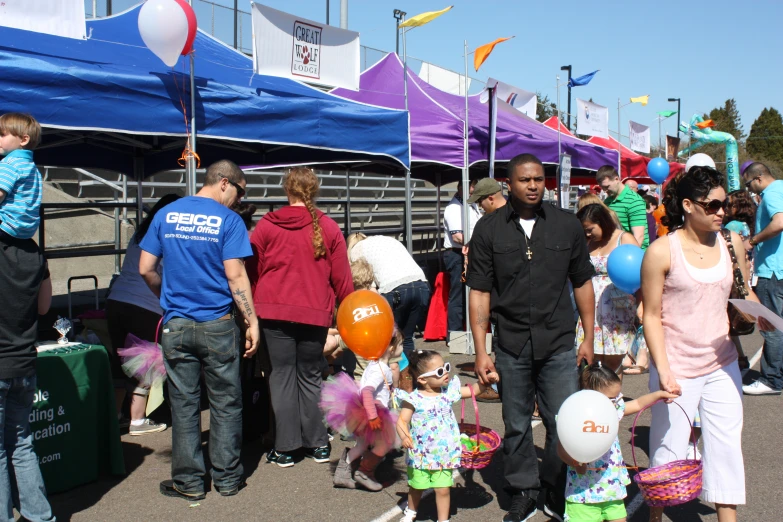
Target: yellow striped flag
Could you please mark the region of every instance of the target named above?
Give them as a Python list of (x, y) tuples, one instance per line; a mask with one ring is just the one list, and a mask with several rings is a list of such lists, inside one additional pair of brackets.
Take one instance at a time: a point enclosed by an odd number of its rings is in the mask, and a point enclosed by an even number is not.
[(480, 67), (485, 61), (493, 50), (496, 45), (500, 43), (508, 40), (515, 37), (511, 37), (499, 38), (494, 41), (487, 44), (481, 46), (476, 49), (474, 53), (474, 67), (477, 72)]
[(422, 13), (418, 15), (412, 17), (399, 24), (398, 28), (413, 27), (418, 27), (426, 24), (430, 22), (436, 18), (447, 12), (453, 8), (453, 5), (439, 11), (428, 12)]
[(639, 103), (643, 106), (645, 106), (648, 104), (650, 95), (646, 95), (642, 96), (633, 98), (630, 98), (630, 102), (633, 103)]

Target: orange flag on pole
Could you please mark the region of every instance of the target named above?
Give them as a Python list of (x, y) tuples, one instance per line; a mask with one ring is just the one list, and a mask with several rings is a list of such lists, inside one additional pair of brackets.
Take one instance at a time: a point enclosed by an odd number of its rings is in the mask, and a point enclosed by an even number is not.
[(515, 37), (511, 37), (499, 38), (492, 42), (481, 46), (476, 49), (474, 53), (474, 67), (477, 72), (480, 67), (488, 57), (493, 50), (496, 45), (500, 43)]
[(711, 119), (696, 123), (696, 126), (701, 129), (704, 129), (710, 127), (715, 127), (716, 123)]

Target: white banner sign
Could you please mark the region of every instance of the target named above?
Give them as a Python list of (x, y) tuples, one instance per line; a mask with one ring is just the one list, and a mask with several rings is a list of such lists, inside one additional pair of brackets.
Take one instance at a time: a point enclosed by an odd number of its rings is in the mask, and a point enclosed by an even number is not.
[[(465, 76), (433, 65), (423, 61), (421, 67), (419, 75), (422, 79), (429, 84), (443, 91), (460, 96), (465, 96)], [(470, 78), (468, 78), (467, 85), (469, 90), (470, 84)]]
[(0, 26), (8, 27), (65, 37), (80, 39), (84, 39), (86, 34), (85, 9), (84, 0), (1, 0), (0, 5)]
[(608, 109), (597, 104), (576, 98), (577, 110), (577, 134), (609, 138), (608, 127)]
[[(534, 119), (536, 118), (537, 102), (537, 98), (536, 94), (496, 80), (490, 77), (487, 82), (487, 88), (496, 87), (496, 98), (508, 104), (524, 114)], [(482, 103), (487, 103), (489, 95), (486, 88), (481, 94), (480, 99)]]
[(295, 16), (255, 3), (252, 10), (254, 69), (256, 73), (287, 78), (332, 87), (340, 87), (359, 91), (360, 65), (360, 50), (359, 33), (341, 29)]
[(630, 148), (635, 151), (646, 153), (650, 153), (650, 127), (629, 120)]

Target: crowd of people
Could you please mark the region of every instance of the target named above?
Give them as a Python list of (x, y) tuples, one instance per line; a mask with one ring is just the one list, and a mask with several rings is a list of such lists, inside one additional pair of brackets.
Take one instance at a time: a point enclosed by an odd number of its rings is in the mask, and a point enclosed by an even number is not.
[[(665, 185), (661, 202), (609, 166), (597, 170), (596, 181), (608, 197), (588, 193), (579, 198), (576, 213), (546, 203), (544, 166), (536, 156), (522, 153), (507, 164), (508, 197), (494, 178), (471, 182), (469, 199), (463, 202), (460, 189), (445, 211), (444, 259), (450, 282), (448, 333), (462, 332), (468, 314), (475, 348), (476, 385), (463, 387), (439, 352), (415, 348), (414, 332), (424, 322), (431, 292), (424, 272), (397, 239), (353, 233), (346, 241), (338, 225), (316, 207), (319, 179), (309, 167), (292, 168), (283, 179), (288, 205), (267, 214), (253, 227), (254, 207), (242, 203), (247, 183), (243, 170), (227, 159), (210, 165), (197, 195), (163, 197), (137, 228), (106, 304), (113, 351), (124, 346), (129, 333), (149, 342), (159, 338), (167, 374), (172, 443), (171, 476), (159, 485), (163, 495), (196, 501), (206, 497), (207, 470), (201, 444), (201, 398), (204, 385), (210, 410), (209, 471), (214, 489), (222, 496), (233, 496), (246, 486), (241, 457), (243, 418), (241, 360), (261, 357), (274, 420), (274, 445), (266, 459), (282, 468), (294, 466), (298, 454), (321, 464), (331, 462), (331, 438), (338, 433), (357, 442), (340, 455), (333, 479), (335, 487), (382, 490), (374, 470), (397, 442), (407, 449), (409, 496), (403, 521), (415, 521), (423, 490), (434, 488), (439, 522), (449, 519), (452, 471), (460, 466), (460, 440), (451, 404), (465, 397), (495, 393), (503, 403), (503, 486), (511, 500), (503, 522), (528, 521), (539, 509), (558, 520), (624, 520), (628, 476), (618, 441), (597, 462), (576, 462), (558, 442), (555, 416), (565, 400), (580, 389), (597, 390), (612, 401), (620, 418), (652, 405), (650, 440), (651, 466), (659, 466), (686, 452), (693, 419), (699, 419), (704, 449), (704, 499), (715, 503), (719, 522), (736, 521), (736, 506), (745, 502), (745, 476), (741, 443), (743, 420), (742, 395), (779, 395), (783, 389), (783, 334), (762, 318), (756, 323), (765, 339), (759, 380), (743, 387), (741, 368), (748, 363), (726, 313), (732, 290), (783, 316), (780, 287), (783, 276), (783, 185), (762, 162), (748, 164), (741, 173), (746, 189), (726, 194), (723, 176), (710, 161), (695, 161)], [(42, 183), (32, 158), (41, 127), (26, 114), (5, 114), (0, 121), (0, 279), (6, 292), (0, 293), (0, 403), (4, 433), (0, 465), (0, 506), (11, 519), (14, 507), (28, 520), (54, 520), (32, 445), (29, 418), (34, 393), (37, 319), (51, 302), (51, 283), (44, 255), (31, 238), (37, 228)], [(378, 292), (391, 306), (396, 329), (380, 359), (369, 361), (353, 354), (335, 329), (335, 307), (358, 288)], [(123, 374), (116, 352), (111, 355), (118, 408), (129, 403), (129, 434), (142, 435), (168, 429), (145, 416), (148, 388)], [(632, 295), (617, 289), (609, 277), (606, 260), (622, 244), (644, 248), (640, 290)], [(622, 375), (650, 371), (649, 394), (627, 403), (622, 400)], [(534, 443), (531, 420), (537, 409), (547, 433), (540, 467)], [(651, 508), (651, 521), (661, 521), (662, 509)], [(494, 361), (487, 351), (487, 334), (491, 334)]]

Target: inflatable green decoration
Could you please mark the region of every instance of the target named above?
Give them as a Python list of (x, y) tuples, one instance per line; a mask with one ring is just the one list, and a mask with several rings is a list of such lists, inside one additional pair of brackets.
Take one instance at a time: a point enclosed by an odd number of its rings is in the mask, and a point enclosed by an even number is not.
[(716, 131), (709, 127), (701, 128), (697, 124), (704, 121), (702, 116), (695, 114), (691, 119), (690, 124), (680, 123), (680, 131), (689, 134), (691, 141), (689, 146), (679, 152), (678, 156), (682, 157), (687, 156), (689, 152), (693, 151), (706, 144), (725, 144), (726, 154), (726, 173), (729, 192), (741, 189), (738, 159), (738, 149), (737, 142), (734, 136), (728, 133)]

